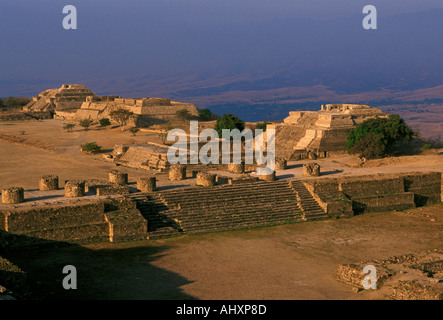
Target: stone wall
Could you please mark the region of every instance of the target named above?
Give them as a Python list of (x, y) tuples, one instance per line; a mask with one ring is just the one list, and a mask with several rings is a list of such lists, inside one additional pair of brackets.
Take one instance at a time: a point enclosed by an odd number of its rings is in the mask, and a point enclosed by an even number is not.
[(415, 173), (406, 175), (403, 177), (404, 181), (405, 191), (412, 192), (415, 194), (415, 202), (417, 206), (429, 205), (441, 202), (442, 198), (442, 174), (438, 172), (431, 172), (429, 173)]
[(406, 173), (394, 175), (361, 176), (330, 179), (309, 180), (304, 182), (306, 187), (310, 192), (328, 213), (334, 212), (335, 210), (344, 211), (348, 210), (348, 205), (339, 201), (348, 199), (352, 201), (352, 210), (357, 213), (377, 211), (400, 210), (437, 203), (441, 201), (442, 193), (442, 175), (438, 172), (431, 172), (429, 173)]
[(393, 210), (403, 210), (413, 208), (415, 207), (414, 197), (414, 193), (405, 192), (407, 193), (390, 194), (382, 196), (352, 197), (352, 206), (355, 213), (370, 212), (381, 212)]
[(381, 178), (363, 177), (354, 178), (344, 179), (340, 181), (340, 191), (341, 191), (351, 197), (363, 197), (368, 196), (396, 194), (405, 192), (403, 180), (401, 177), (395, 178)]
[(143, 217), (137, 209), (127, 210), (113, 211), (105, 214), (105, 218), (109, 225), (109, 242), (118, 242), (136, 240), (147, 239), (147, 234), (148, 222)]
[(105, 199), (74, 201), (76, 202), (66, 201), (62, 204), (47, 205), (37, 208), (30, 206), (25, 206), (16, 208), (0, 209), (0, 229), (8, 233), (7, 246), (25, 246), (43, 243), (47, 240), (60, 241), (79, 244), (88, 243), (106, 242), (110, 241), (114, 242), (141, 239), (146, 239), (147, 222), (136, 208), (136, 203), (126, 198), (119, 196)]

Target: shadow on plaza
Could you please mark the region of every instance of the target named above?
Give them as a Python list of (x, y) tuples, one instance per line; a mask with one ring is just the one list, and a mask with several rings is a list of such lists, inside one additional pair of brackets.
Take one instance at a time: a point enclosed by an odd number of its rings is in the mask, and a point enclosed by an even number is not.
[[(16, 299), (45, 300), (73, 300), (77, 299), (86, 300), (155, 300), (159, 299), (170, 300), (189, 300), (195, 298), (183, 292), (181, 287), (192, 282), (178, 274), (155, 266), (154, 262), (167, 253), (169, 247), (155, 245), (142, 241), (129, 244), (117, 245), (113, 248), (108, 243), (100, 249), (91, 249), (78, 245), (63, 242), (46, 240), (10, 234), (0, 230), (0, 256), (7, 259), (25, 272), (23, 273), (0, 267), (0, 284), (12, 291)], [(77, 290), (64, 290), (62, 283), (67, 274), (63, 274), (63, 268), (68, 265), (73, 265), (77, 271)], [(11, 243), (24, 245), (11, 247)], [(28, 245), (37, 241), (37, 245)]]

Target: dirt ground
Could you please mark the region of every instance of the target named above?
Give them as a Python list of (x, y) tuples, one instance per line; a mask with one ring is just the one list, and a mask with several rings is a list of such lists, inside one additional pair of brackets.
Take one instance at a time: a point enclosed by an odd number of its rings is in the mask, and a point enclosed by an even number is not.
[[(71, 133), (63, 130), (63, 123), (59, 120), (45, 120), (40, 122), (36, 121), (20, 122), (0, 122), (0, 167), (4, 170), (0, 171), (0, 187), (7, 186), (20, 186), (33, 191), (38, 185), (38, 180), (42, 175), (53, 174), (58, 175), (61, 181), (72, 179), (107, 179), (108, 171), (116, 168), (113, 163), (103, 161), (103, 153), (110, 152), (116, 144), (140, 144), (148, 142), (161, 143), (157, 133), (149, 132), (139, 132), (135, 137), (127, 131), (121, 132), (118, 127), (104, 129), (94, 126), (86, 131), (77, 126)], [(362, 163), (357, 157), (344, 154), (325, 159), (315, 160), (321, 167), (322, 177), (336, 177), (340, 176), (419, 171), (436, 171), (443, 172), (443, 150), (437, 150), (423, 155), (394, 157), (378, 160), (373, 160)], [(311, 160), (289, 162), (289, 169), (284, 171), (277, 171), (277, 178), (303, 178), (302, 164)], [(90, 155), (80, 152), (80, 145), (89, 142), (95, 142), (102, 147), (102, 153)], [(129, 179), (133, 182), (139, 177), (150, 176), (147, 171), (123, 167), (118, 170), (129, 173)], [(167, 180), (167, 175), (158, 175), (159, 186), (172, 184)], [(22, 140), (21, 144), (5, 141), (5, 136), (9, 140)], [(192, 185), (193, 181), (181, 181), (180, 185)]]
[[(50, 250), (37, 250), (5, 256), (40, 282), (45, 293), (51, 293), (48, 298), (85, 299), (385, 299), (378, 291), (352, 292), (352, 288), (333, 279), (340, 264), (379, 259), (443, 247), (443, 204), (400, 212), (366, 214), (347, 219), (320, 221), (249, 230), (185, 236), (164, 240), (82, 246), (72, 246)], [(37, 189), (40, 175), (57, 174), (62, 182), (66, 179), (107, 179), (108, 171), (115, 168), (115, 164), (103, 161), (101, 154), (89, 155), (80, 152), (80, 144), (95, 141), (108, 153), (115, 144), (130, 143), (160, 142), (157, 133), (139, 132), (136, 137), (117, 128), (102, 129), (94, 127), (87, 131), (75, 127), (74, 132), (63, 132), (61, 120), (46, 120), (41, 122), (0, 122), (0, 134), (22, 139), (19, 144), (0, 140), (0, 186), (12, 185), (24, 187), (27, 191)], [(417, 171), (443, 171), (443, 156), (439, 151), (426, 154), (369, 161), (363, 164), (355, 157), (346, 155), (316, 160), (321, 165), (323, 177)], [(61, 284), (63, 265), (76, 265), (78, 272), (78, 290), (63, 291)], [(302, 164), (307, 161), (289, 162), (289, 170), (277, 171), (277, 178), (302, 178)], [(118, 167), (129, 174), (130, 181), (151, 174), (142, 170)], [(166, 175), (160, 175), (159, 185), (168, 183)]]
[[(67, 299), (283, 299), (387, 299), (379, 290), (364, 290), (354, 294), (351, 287), (334, 279), (339, 264), (353, 263), (375, 259), (384, 259), (403, 254), (415, 254), (426, 250), (443, 248), (443, 204), (399, 212), (365, 214), (345, 219), (328, 220), (238, 231), (183, 236), (164, 240), (134, 242), (119, 244), (100, 244), (84, 246), (73, 246), (49, 250), (35, 250), (6, 257), (40, 281), (45, 293), (51, 293), (46, 298)], [(63, 277), (62, 270), (65, 265), (75, 265), (78, 273), (78, 290), (64, 290), (61, 284)]]

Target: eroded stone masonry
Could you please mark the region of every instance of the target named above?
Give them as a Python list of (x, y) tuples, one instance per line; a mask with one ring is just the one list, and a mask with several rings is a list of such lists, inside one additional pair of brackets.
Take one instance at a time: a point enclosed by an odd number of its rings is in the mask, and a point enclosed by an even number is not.
[(346, 150), (345, 147), (349, 131), (361, 123), (368, 119), (378, 117), (387, 117), (387, 114), (376, 108), (365, 105), (345, 104), (329, 104), (323, 107), (318, 111), (292, 111), (282, 124), (271, 124), (267, 126), (270, 129), (275, 129), (275, 145), (276, 155), (288, 159), (296, 159), (304, 158), (311, 154), (317, 157), (324, 157), (336, 153), (342, 153)]
[[(191, 171), (192, 167), (179, 165), (170, 167), (170, 181), (194, 179), (194, 187), (179, 187), (156, 188), (156, 176), (140, 179), (115, 170), (109, 172), (109, 181), (89, 180), (67, 180), (63, 188), (55, 190), (57, 186), (46, 188), (28, 202), (22, 188), (12, 187), (2, 189), (2, 203), (0, 207), (0, 229), (4, 238), (0, 243), (10, 246), (23, 245), (51, 240), (73, 243), (114, 242), (131, 240), (156, 239), (190, 233), (239, 229), (321, 219), (340, 216), (351, 216), (365, 212), (399, 210), (440, 203), (442, 195), (442, 174), (437, 172), (332, 178), (319, 178), (303, 180), (279, 179), (274, 173), (273, 178), (230, 173), (227, 168), (215, 172), (207, 170)], [(55, 175), (41, 177), (45, 182), (49, 176), (51, 181), (59, 180)], [(131, 180), (138, 180), (137, 184), (131, 184)]]
[(37, 96), (27, 105), (22, 110), (27, 113), (41, 113), (50, 112), (54, 114), (54, 118), (75, 121), (86, 119), (98, 120), (104, 118), (110, 118), (110, 112), (119, 109), (127, 110), (133, 112), (134, 116), (131, 120), (135, 126), (144, 126), (171, 121), (176, 117), (176, 111), (186, 108), (191, 116), (197, 116), (198, 112), (194, 104), (178, 102), (163, 98), (144, 98), (138, 99), (124, 98), (114, 95), (98, 96), (83, 85), (75, 84), (65, 84), (57, 89), (49, 89), (42, 92)]

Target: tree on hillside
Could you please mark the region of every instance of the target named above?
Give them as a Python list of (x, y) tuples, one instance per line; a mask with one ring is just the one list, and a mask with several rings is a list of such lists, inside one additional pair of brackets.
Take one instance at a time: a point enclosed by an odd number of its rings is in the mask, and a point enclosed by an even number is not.
[(129, 111), (125, 109), (118, 109), (111, 112), (110, 113), (111, 118), (119, 124), (122, 132), (123, 131), (125, 126), (134, 115), (133, 112)]
[(106, 127), (110, 125), (111, 125), (111, 123), (109, 119), (107, 118), (103, 118), (99, 120), (100, 126), (101, 127)]
[(241, 131), (243, 131), (245, 127), (245, 122), (239, 119), (239, 118), (232, 114), (223, 114), (223, 116), (217, 120), (215, 128), (214, 128), (217, 132), (220, 138), (221, 136), (222, 138), (222, 130), (225, 129), (230, 129), (230, 130), (234, 129), (238, 129)]
[(3, 106), (3, 107), (12, 108), (20, 108), (24, 106), (29, 103), (32, 99), (25, 97), (7, 97), (9, 98), (4, 98), (0, 99), (0, 107)]
[(176, 116), (183, 121), (185, 121), (190, 118), (191, 114), (190, 114), (189, 110), (184, 108), (184, 109), (177, 110), (176, 112)]
[(206, 121), (211, 120), (214, 116), (214, 114), (208, 109), (200, 109), (198, 110), (199, 118), (202, 120)]
[(270, 123), (267, 121), (263, 121), (265, 122), (257, 123), (255, 128), (258, 129), (264, 130), (262, 131), (265, 132), (267, 127), (267, 123), (268, 124)]
[(88, 130), (93, 121), (90, 119), (84, 119), (79, 122), (79, 125), (84, 128), (84, 130)]
[(165, 144), (167, 136), (169, 132), (169, 131), (173, 129), (173, 126), (169, 123), (165, 123), (167, 124), (163, 124), (160, 128), (159, 138), (161, 139), (163, 144)]
[(394, 145), (398, 142), (410, 141), (414, 136), (414, 132), (399, 115), (389, 115), (389, 118), (378, 118), (368, 119), (359, 125), (349, 134), (346, 146), (348, 153), (357, 154), (368, 159), (380, 158), (385, 156), (392, 152)]
[(75, 124), (69, 123), (65, 124), (64, 123), (63, 129), (69, 132), (72, 132), (72, 130), (75, 126)]
[(139, 132), (139, 128), (135, 127), (130, 128), (129, 130), (133, 136), (136, 136), (136, 133)]

